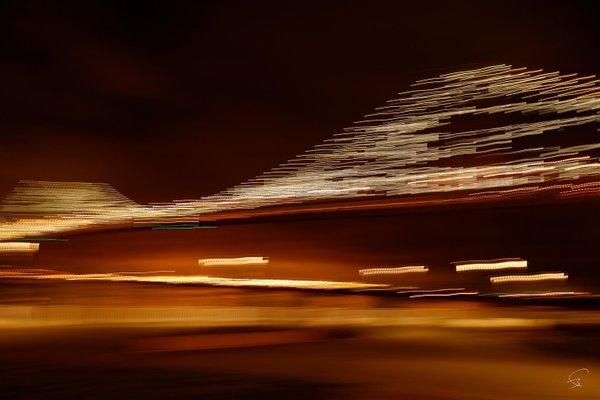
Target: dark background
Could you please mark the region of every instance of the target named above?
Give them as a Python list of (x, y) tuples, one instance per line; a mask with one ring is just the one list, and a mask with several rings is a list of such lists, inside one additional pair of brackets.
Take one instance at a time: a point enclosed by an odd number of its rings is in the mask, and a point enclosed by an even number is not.
[[(142, 203), (206, 196), (242, 182), (317, 144), (407, 88), (413, 81), (461, 69), (501, 63), (586, 75), (600, 72), (598, 14), (589, 2), (415, 2), (392, 1), (212, 2), (42, 2), (21, 1), (0, 3), (0, 196), (8, 192), (19, 179), (106, 182), (135, 201)], [(241, 224), (196, 231), (137, 231), (94, 233), (71, 238), (68, 242), (43, 243), (33, 264), (82, 272), (136, 269), (170, 269), (196, 274), (198, 257), (270, 256), (272, 277), (357, 279), (357, 268), (376, 265), (425, 264), (442, 273), (451, 271), (450, 261), (520, 256), (529, 259), (532, 271), (557, 270), (569, 272), (576, 289), (597, 280), (598, 202), (545, 205), (498, 205), (476, 209), (412, 211), (350, 218)]]
[(591, 2), (432, 2), (375, 1), (229, 2), (168, 2), (148, 1), (56, 2), (17, 1), (0, 3), (0, 197), (7, 193), (19, 179), (106, 182), (139, 203), (205, 196), (244, 181), (288, 159), (337, 132), (403, 90), (415, 80), (463, 68), (500, 63), (586, 74), (599, 72), (597, 13)]
[[(514, 1), (260, 1), (237, 3), (226, 1), (31, 1), (0, 2), (0, 199), (21, 179), (106, 182), (136, 202), (145, 203), (209, 195), (245, 181), (331, 136), (420, 79), (461, 69), (501, 63), (586, 75), (600, 72), (598, 14), (592, 2)], [(228, 398), (379, 399), (554, 398), (577, 394), (598, 399), (598, 301), (584, 311), (546, 306), (493, 306), (483, 301), (436, 302), (286, 292), (90, 282), (3, 282), (0, 291), (0, 394), (10, 398)], [(257, 256), (271, 257), (263, 276), (277, 278), (360, 280), (358, 268), (398, 265), (431, 265), (422, 287), (480, 287), (457, 280), (450, 261), (522, 256), (530, 262), (530, 271), (565, 271), (570, 281), (552, 289), (600, 292), (600, 196), (559, 201), (530, 199), (444, 207), (391, 209), (344, 215), (315, 215), (276, 220), (249, 219), (214, 229), (178, 230), (119, 230), (67, 235), (64, 241), (42, 241), (38, 254), (14, 261), (0, 257), (0, 269), (23, 265), (82, 273), (162, 269), (201, 275), (198, 258)], [(223, 333), (245, 338), (245, 331), (230, 327), (227, 315), (238, 315), (251, 332), (277, 337), (279, 319), (309, 338), (283, 346), (241, 347), (151, 354), (132, 352), (139, 339), (202, 340)], [(307, 344), (321, 325), (343, 329), (342, 335)], [(583, 388), (568, 389), (569, 373), (589, 367), (590, 376), (579, 374)], [(309, 312), (319, 307), (334, 317), (331, 322)], [(204, 325), (202, 310), (218, 326)], [(209, 310), (227, 310), (222, 320)]]

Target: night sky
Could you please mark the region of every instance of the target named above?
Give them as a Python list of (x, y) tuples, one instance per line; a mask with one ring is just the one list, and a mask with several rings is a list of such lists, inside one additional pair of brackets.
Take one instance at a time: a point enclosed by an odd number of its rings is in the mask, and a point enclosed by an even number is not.
[(545, 2), (373, 2), (179, 2), (61, 2), (59, 7), (51, 2), (14, 1), (1, 3), (0, 12), (0, 196), (6, 193), (21, 179), (106, 182), (134, 200), (142, 203), (205, 196), (244, 181), (288, 159), (337, 132), (403, 90), (415, 80), (459, 69), (501, 63), (585, 74), (600, 72), (596, 11), (584, 2), (565, 2), (561, 7)]
[[(15, 1), (0, 4), (0, 196), (7, 194), (20, 179), (109, 183), (137, 203), (159, 202), (207, 196), (245, 181), (289, 159), (338, 132), (404, 90), (415, 80), (463, 69), (502, 63), (584, 75), (600, 73), (599, 35), (595, 10), (584, 2), (569, 2), (560, 7), (546, 2), (350, 2), (153, 2), (61, 2), (60, 7), (46, 2)], [(191, 231), (132, 231), (93, 233), (73, 237), (67, 242), (44, 243), (34, 261), (35, 266), (78, 271), (169, 269), (196, 274), (198, 257), (271, 256), (271, 277), (356, 279), (357, 268), (375, 265), (426, 264), (443, 273), (451, 270), (450, 261), (521, 256), (531, 261), (532, 271), (559, 270), (570, 272), (574, 284), (600, 278), (595, 269), (600, 259), (594, 251), (600, 220), (596, 202), (580, 206), (576, 204), (450, 211), (444, 209), (292, 222), (262, 222)]]

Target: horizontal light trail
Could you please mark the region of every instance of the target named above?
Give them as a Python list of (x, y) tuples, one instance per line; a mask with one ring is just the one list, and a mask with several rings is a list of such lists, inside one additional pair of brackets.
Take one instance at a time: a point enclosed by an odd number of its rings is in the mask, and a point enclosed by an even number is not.
[(510, 269), (527, 269), (527, 261), (522, 259), (500, 259), (498, 260), (484, 260), (472, 261), (454, 262), (457, 272), (478, 271), (490, 271)]
[(39, 243), (19, 242), (0, 242), (0, 255), (5, 254), (11, 254), (15, 253), (30, 254), (36, 253), (39, 249)]
[(590, 292), (585, 292), (563, 291), (556, 292), (552, 292), (532, 293), (520, 293), (502, 294), (497, 297), (516, 298), (523, 298), (546, 297), (560, 297), (581, 296), (590, 295)]
[(413, 290), (409, 290), (397, 291), (396, 293), (400, 294), (417, 293), (426, 293), (447, 292), (452, 292), (463, 291), (466, 289), (464, 288), (444, 288), (440, 289), (433, 289)]
[(403, 267), (389, 267), (373, 268), (363, 269), (359, 270), (359, 274), (364, 276), (375, 275), (393, 275), (400, 274), (423, 273), (428, 273), (429, 268), (425, 266), (407, 266)]
[(490, 277), (490, 281), (495, 284), (502, 283), (534, 282), (545, 281), (565, 281), (568, 279), (568, 275), (565, 273), (538, 273), (540, 274), (522, 275), (511, 275)]
[(477, 295), (480, 293), (477, 291), (472, 291), (470, 292), (464, 292), (442, 293), (430, 293), (418, 294), (409, 296), (409, 298), (414, 298), (433, 297), (445, 297), (464, 296), (468, 296)]
[(49, 280), (84, 281), (129, 282), (141, 282), (175, 284), (192, 284), (231, 287), (260, 287), (294, 289), (342, 290), (372, 288), (383, 288), (389, 285), (356, 282), (334, 281), (304, 280), (274, 279), (254, 279), (222, 278), (194, 275), (156, 275), (152, 276), (144, 275), (131, 276), (118, 273), (74, 274), (57, 273), (51, 274), (22, 273), (13, 271), (0, 271), (0, 279), (26, 279)]
[(202, 259), (198, 260), (199, 265), (204, 267), (227, 266), (232, 266), (255, 265), (265, 265), (269, 263), (269, 259), (266, 257), (240, 257), (238, 258), (220, 258)]

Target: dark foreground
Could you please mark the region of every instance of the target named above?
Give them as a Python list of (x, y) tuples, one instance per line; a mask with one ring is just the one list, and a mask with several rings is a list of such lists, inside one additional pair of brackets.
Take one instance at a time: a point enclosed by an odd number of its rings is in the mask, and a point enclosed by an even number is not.
[(165, 399), (169, 398), (210, 399), (569, 399), (600, 399), (600, 312), (596, 306), (521, 305), (471, 301), (430, 301), (308, 292), (248, 290), (129, 284), (64, 282), (6, 284), (2, 286), (0, 353), (1, 398), (13, 399)]

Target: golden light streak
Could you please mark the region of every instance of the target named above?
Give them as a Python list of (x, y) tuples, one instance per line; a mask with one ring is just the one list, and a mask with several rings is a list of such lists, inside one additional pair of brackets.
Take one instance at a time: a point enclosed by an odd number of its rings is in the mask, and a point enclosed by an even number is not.
[(491, 260), (471, 261), (455, 262), (456, 272), (476, 271), (491, 271), (509, 269), (527, 269), (527, 261), (522, 259), (501, 259), (497, 260)]
[(198, 261), (200, 266), (208, 267), (219, 266), (231, 266), (254, 265), (265, 265), (269, 263), (269, 259), (265, 257), (240, 257), (238, 258), (221, 258), (201, 259)]
[(555, 325), (556, 321), (549, 319), (519, 318), (470, 318), (468, 319), (454, 319), (445, 321), (440, 325), (451, 328), (491, 328), (496, 329), (503, 328), (507, 329), (522, 328), (535, 328), (533, 327), (546, 328)]
[(124, 275), (116, 273), (77, 274), (65, 273), (45, 274), (25, 273), (14, 271), (0, 271), (0, 279), (28, 279), (51, 280), (82, 281), (148, 282), (153, 283), (178, 284), (192, 284), (231, 287), (261, 287), (274, 288), (297, 289), (342, 290), (376, 288), (383, 288), (389, 286), (384, 284), (374, 284), (357, 282), (335, 281), (305, 280), (273, 279), (247, 279), (212, 277), (197, 275), (157, 275), (153, 276), (143, 275)]
[(398, 274), (421, 273), (428, 273), (429, 268), (425, 266), (406, 266), (404, 267), (397, 267), (377, 268), (373, 268), (363, 269), (359, 270), (359, 274), (364, 276), (375, 275), (393, 275)]
[(524, 275), (511, 275), (491, 277), (490, 280), (493, 284), (501, 283), (533, 282), (554, 280), (565, 281), (568, 279), (568, 275), (565, 273), (538, 273), (540, 274)]
[(18, 253), (33, 254), (39, 250), (39, 243), (21, 242), (0, 242), (0, 255), (8, 253), (10, 254), (14, 253)]
[(530, 293), (521, 293), (503, 294), (498, 297), (506, 297), (508, 298), (513, 297), (517, 298), (542, 297), (564, 297), (577, 296), (590, 295), (590, 292), (585, 292), (563, 291), (559, 291), (555, 292)]

